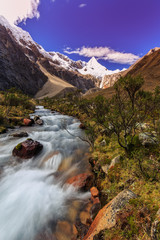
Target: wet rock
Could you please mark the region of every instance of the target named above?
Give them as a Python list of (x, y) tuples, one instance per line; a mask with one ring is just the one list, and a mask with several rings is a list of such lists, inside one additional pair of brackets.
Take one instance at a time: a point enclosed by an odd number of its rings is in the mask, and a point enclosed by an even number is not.
[(29, 126), (31, 126), (33, 123), (34, 122), (30, 119), (24, 119), (23, 121), (24, 125)]
[(78, 235), (80, 238), (81, 239), (85, 238), (84, 237), (87, 233), (89, 229), (90, 228), (86, 225), (82, 223), (78, 220), (78, 222), (77, 220), (75, 225), (78, 231)]
[(9, 136), (21, 138), (24, 137), (28, 137), (28, 133), (26, 132), (15, 132), (17, 133), (13, 133), (9, 135)]
[(76, 228), (75, 225), (73, 225), (66, 221), (60, 221), (57, 223), (56, 230), (56, 239), (59, 240), (74, 240), (74, 239), (76, 240), (77, 239), (77, 235), (78, 233)]
[(115, 226), (116, 224), (116, 215), (119, 210), (124, 207), (129, 200), (137, 197), (132, 191), (128, 190), (125, 190), (120, 193), (111, 201), (105, 206), (100, 210), (90, 227), (88, 232), (84, 238), (82, 239), (85, 240), (93, 240), (95, 235), (99, 234), (101, 230), (109, 229)]
[(94, 219), (97, 214), (101, 208), (101, 203), (99, 199), (99, 197), (94, 198), (92, 199), (93, 203), (93, 204), (90, 211), (92, 218)]
[(23, 159), (27, 159), (31, 158), (36, 155), (42, 150), (43, 146), (42, 144), (37, 141), (35, 141), (31, 139), (27, 139), (27, 140), (21, 143), (20, 143), (13, 149), (12, 154), (14, 156), (15, 156), (19, 157)]
[(36, 115), (35, 117), (34, 115), (34, 122), (35, 122), (40, 119), (40, 116)]
[(75, 187), (80, 190), (89, 190), (93, 184), (93, 174), (89, 173), (83, 173), (81, 174), (80, 174), (76, 176), (69, 178), (67, 181), (68, 184), (72, 184)]
[(39, 119), (34, 122), (39, 125), (43, 125), (43, 120), (41, 119)]
[(99, 196), (99, 192), (97, 188), (96, 187), (92, 187), (90, 190), (92, 198), (93, 197), (94, 198)]
[(90, 219), (90, 213), (87, 211), (82, 211), (80, 214), (79, 218), (80, 218), (81, 223), (87, 225), (88, 219)]

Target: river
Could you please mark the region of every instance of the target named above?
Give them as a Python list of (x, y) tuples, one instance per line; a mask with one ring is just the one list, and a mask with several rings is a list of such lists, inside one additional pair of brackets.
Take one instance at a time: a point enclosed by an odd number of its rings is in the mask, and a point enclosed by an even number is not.
[[(20, 129), (14, 130), (0, 136), (0, 167), (1, 171), (0, 180), (0, 240), (29, 240), (40, 239), (36, 237), (42, 232), (44, 232), (56, 239), (54, 232), (56, 225), (59, 220), (68, 218), (68, 212), (74, 200), (85, 203), (89, 197), (89, 193), (83, 193), (79, 192), (71, 185), (66, 185), (66, 179), (73, 175), (83, 172), (88, 168), (87, 162), (85, 156), (88, 150), (88, 145), (77, 136), (83, 137), (84, 134), (79, 127), (80, 122), (75, 118), (63, 115), (57, 113), (53, 113), (49, 110), (45, 109), (41, 106), (37, 106), (35, 113), (31, 116), (39, 115), (44, 122), (44, 126), (39, 126), (35, 125), (30, 127), (21, 127)], [(18, 132), (26, 131), (31, 139), (38, 141), (43, 145), (43, 149), (38, 156), (34, 157), (31, 159), (20, 162), (14, 157), (12, 155), (13, 148), (19, 143), (26, 140), (26, 138), (15, 138), (9, 135), (15, 131)]]

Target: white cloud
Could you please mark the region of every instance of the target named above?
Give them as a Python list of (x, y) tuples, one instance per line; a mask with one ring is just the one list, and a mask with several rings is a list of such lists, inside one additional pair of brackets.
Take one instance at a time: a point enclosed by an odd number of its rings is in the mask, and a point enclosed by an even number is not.
[(139, 59), (139, 56), (135, 55), (131, 53), (127, 53), (116, 51), (108, 47), (96, 47), (90, 48), (92, 47), (87, 47), (83, 46), (82, 48), (79, 48), (73, 51), (68, 51), (70, 50), (66, 49), (63, 51), (68, 54), (77, 54), (81, 56), (90, 57), (95, 57), (99, 59), (102, 59), (107, 60), (110, 62), (118, 63), (123, 64), (132, 64), (137, 60)]
[(79, 8), (82, 8), (87, 6), (88, 5), (83, 3), (79, 5)]
[(11, 24), (18, 24), (18, 23), (23, 21), (25, 22), (27, 18), (35, 18), (33, 17), (39, 18), (40, 15), (38, 11), (38, 7), (40, 3), (40, 0), (0, 0), (0, 15), (4, 16)]

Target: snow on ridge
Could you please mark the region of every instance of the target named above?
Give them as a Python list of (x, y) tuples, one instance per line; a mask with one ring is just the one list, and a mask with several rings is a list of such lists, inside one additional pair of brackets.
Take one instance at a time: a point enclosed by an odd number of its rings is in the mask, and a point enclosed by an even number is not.
[[(49, 52), (45, 51), (45, 49), (34, 41), (29, 33), (20, 28), (15, 25), (11, 25), (4, 17), (0, 15), (0, 24), (10, 31), (15, 39), (18, 43), (20, 45), (26, 48), (32, 49), (31, 48), (33, 45), (37, 48), (41, 55), (48, 59), (54, 64), (56, 64), (65, 69), (68, 70), (78, 71), (80, 74), (85, 75), (91, 75), (102, 80), (102, 82), (105, 75), (110, 75), (115, 73), (122, 72), (118, 69), (114, 71), (110, 70), (109, 70), (98, 62), (95, 57), (93, 57), (87, 62), (79, 60), (80, 61), (74, 61), (72, 60), (67, 56), (57, 52)], [(125, 69), (121, 70), (125, 70), (127, 69)]]

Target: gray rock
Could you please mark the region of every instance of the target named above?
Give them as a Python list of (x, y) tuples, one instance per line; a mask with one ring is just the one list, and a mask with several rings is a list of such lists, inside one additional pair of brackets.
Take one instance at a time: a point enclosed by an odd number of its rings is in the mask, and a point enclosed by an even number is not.
[(40, 119), (40, 117), (36, 115), (35, 117), (34, 115), (34, 122), (35, 122)]
[(43, 125), (43, 120), (42, 119), (38, 119), (38, 120), (34, 122), (39, 125)]
[(144, 133), (140, 133), (139, 135), (139, 139), (142, 145), (146, 146), (158, 144), (158, 140), (155, 132), (149, 133), (150, 132), (146, 132)]
[(104, 140), (102, 140), (100, 144), (100, 146), (106, 146), (106, 141)]

